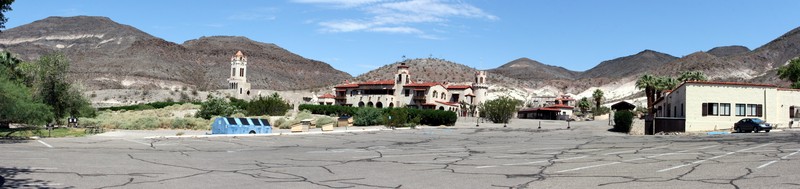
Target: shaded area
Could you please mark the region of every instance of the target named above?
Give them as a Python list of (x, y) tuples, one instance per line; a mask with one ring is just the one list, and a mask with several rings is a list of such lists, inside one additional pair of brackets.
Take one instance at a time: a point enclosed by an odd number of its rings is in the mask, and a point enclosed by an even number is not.
[(30, 169), (22, 168), (11, 167), (11, 168), (0, 167), (0, 188), (75, 188), (70, 186), (68, 187), (54, 187), (50, 181), (40, 180), (36, 179), (22, 178), (17, 178), (21, 175), (34, 173), (34, 171)]

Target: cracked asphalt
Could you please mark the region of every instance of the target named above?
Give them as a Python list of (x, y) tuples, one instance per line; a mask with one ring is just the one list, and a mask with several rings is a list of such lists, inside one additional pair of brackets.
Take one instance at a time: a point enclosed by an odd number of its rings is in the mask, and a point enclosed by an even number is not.
[(108, 136), (93, 136), (81, 138), (59, 138), (24, 141), (0, 141), (0, 176), (5, 177), (5, 187), (20, 188), (644, 188), (800, 188), (800, 132), (795, 131), (705, 136), (632, 136), (608, 132), (604, 122), (574, 122), (570, 130), (554, 124), (538, 129), (532, 124), (520, 124), (507, 128), (497, 125), (485, 124), (480, 128), (464, 124), (449, 128), (439, 128), (311, 135), (195, 138), (165, 138), (147, 139), (142, 137)]

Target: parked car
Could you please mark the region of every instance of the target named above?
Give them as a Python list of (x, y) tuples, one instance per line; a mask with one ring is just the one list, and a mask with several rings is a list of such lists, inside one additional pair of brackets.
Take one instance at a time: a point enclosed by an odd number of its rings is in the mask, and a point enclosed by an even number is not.
[(762, 131), (769, 132), (772, 128), (770, 124), (758, 118), (744, 118), (734, 124), (734, 129), (735, 131), (740, 133), (745, 132), (756, 132)]

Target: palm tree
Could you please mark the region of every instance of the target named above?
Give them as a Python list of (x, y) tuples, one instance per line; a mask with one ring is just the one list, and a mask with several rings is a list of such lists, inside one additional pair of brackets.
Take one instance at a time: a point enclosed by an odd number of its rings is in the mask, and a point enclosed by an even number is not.
[(673, 89), (677, 86), (678, 82), (679, 81), (671, 77), (657, 77), (656, 82), (656, 87), (655, 85), (656, 94), (655, 92), (656, 97), (655, 99), (661, 98), (664, 95), (664, 91)]
[(603, 91), (599, 89), (596, 89), (593, 93), (593, 95), (592, 96), (595, 103), (595, 108), (598, 109), (599, 109), (604, 95)]
[(707, 79), (706, 75), (699, 71), (687, 71), (689, 72), (685, 72), (681, 73), (678, 79), (680, 82), (693, 81), (703, 81), (707, 80)]
[(583, 115), (585, 115), (587, 111), (590, 107), (591, 105), (589, 101), (586, 97), (582, 97), (584, 98), (581, 98), (577, 105)]
[(651, 75), (647, 74), (645, 74), (640, 77), (636, 82), (636, 88), (640, 89), (644, 89), (646, 95), (647, 101), (647, 106), (648, 114), (652, 116), (655, 97), (656, 87), (657, 78)]

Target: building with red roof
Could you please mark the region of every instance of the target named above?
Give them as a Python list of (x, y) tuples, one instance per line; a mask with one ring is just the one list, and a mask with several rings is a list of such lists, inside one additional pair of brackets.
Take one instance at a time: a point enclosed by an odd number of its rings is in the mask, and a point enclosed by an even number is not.
[[(409, 66), (402, 62), (397, 68), (397, 73), (393, 80), (384, 80), (357, 82), (348, 82), (334, 86), (335, 94), (332, 94), (334, 100), (333, 104), (345, 106), (386, 108), (391, 107), (404, 107), (424, 109), (435, 109), (459, 112), (460, 115), (465, 116), (468, 114), (468, 110), (461, 110), (462, 103), (465, 105), (476, 105), (484, 102), (488, 87), (485, 71), (480, 71), (476, 73), (475, 83), (469, 84), (451, 84), (444, 82), (413, 82), (410, 77)], [(317, 99), (328, 99), (323, 97), (330, 97), (323, 95)]]

